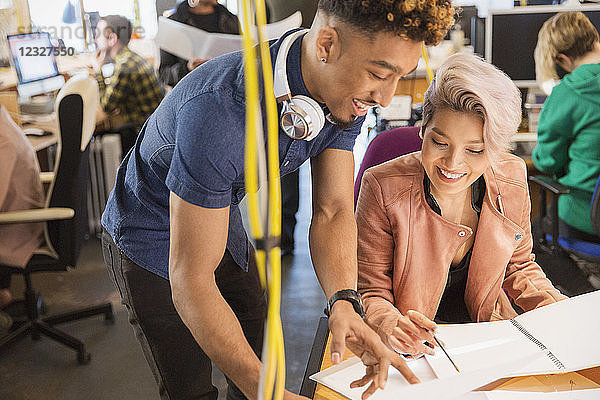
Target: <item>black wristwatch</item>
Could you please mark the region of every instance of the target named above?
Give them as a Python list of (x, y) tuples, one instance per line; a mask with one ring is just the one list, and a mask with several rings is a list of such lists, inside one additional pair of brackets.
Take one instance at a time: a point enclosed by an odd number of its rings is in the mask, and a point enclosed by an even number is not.
[(337, 292), (333, 294), (329, 300), (325, 309), (324, 310), (325, 315), (329, 317), (333, 306), (336, 301), (340, 300), (344, 300), (349, 301), (352, 305), (355, 311), (364, 319), (365, 313), (362, 301), (360, 294), (356, 291), (352, 289), (345, 289)]

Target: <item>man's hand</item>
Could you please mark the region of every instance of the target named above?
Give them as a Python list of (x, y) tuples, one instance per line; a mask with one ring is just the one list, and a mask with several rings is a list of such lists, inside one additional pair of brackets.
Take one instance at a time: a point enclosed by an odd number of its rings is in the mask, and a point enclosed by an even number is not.
[(332, 334), (331, 347), (332, 364), (338, 364), (341, 360), (347, 346), (366, 365), (366, 373), (364, 377), (352, 383), (351, 387), (361, 387), (371, 382), (361, 397), (365, 400), (379, 388), (384, 389), (388, 374), (388, 369), (390, 365), (394, 366), (411, 384), (420, 382), (403, 360), (401, 356), (390, 349), (383, 343), (379, 337), (360, 317), (354, 310), (351, 304), (347, 301), (339, 300), (333, 305), (329, 322), (329, 328)]
[(422, 341), (426, 341), (435, 347), (435, 340), (432, 333), (437, 329), (437, 325), (422, 314), (414, 310), (410, 310), (398, 320), (397, 325), (392, 333), (388, 338), (389, 345), (399, 353), (409, 354), (415, 356), (422, 353), (434, 355), (432, 348), (425, 345)]
[(187, 67), (190, 72), (200, 65), (209, 60), (207, 59), (196, 58), (189, 60), (187, 63)]
[(95, 53), (95, 63), (93, 67), (95, 71), (99, 71), (102, 67), (104, 64), (106, 57), (107, 52), (106, 49), (98, 49)]

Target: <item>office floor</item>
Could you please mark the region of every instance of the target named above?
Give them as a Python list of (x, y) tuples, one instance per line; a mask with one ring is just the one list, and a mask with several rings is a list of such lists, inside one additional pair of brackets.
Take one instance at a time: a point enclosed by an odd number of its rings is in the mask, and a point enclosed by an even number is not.
[[(61, 329), (83, 340), (92, 354), (92, 360), (89, 365), (81, 366), (77, 363), (75, 352), (45, 337), (38, 341), (33, 341), (29, 338), (22, 339), (0, 354), (0, 399), (11, 400), (100, 400), (111, 399), (130, 400), (159, 398), (153, 376), (147, 365), (127, 319), (127, 313), (105, 270), (99, 240), (93, 238), (84, 244), (77, 269), (66, 273), (36, 274), (33, 279), (34, 286), (42, 293), (50, 314), (77, 308), (84, 304), (95, 304), (109, 301), (113, 303), (117, 322), (113, 325), (104, 324), (102, 317), (93, 317), (86, 320), (61, 325)], [(313, 271), (308, 252), (307, 235), (310, 216), (310, 189), (308, 185), (308, 171), (304, 168), (301, 174), (301, 203), (298, 217), (299, 223), (296, 229), (296, 255), (283, 259), (283, 293), (282, 314), (286, 347), (287, 388), (297, 393), (300, 387), (316, 328), (323, 309), (324, 298)], [(225, 379), (219, 371), (214, 371), (214, 381), (220, 392), (219, 399), (225, 399)], [(13, 280), (14, 293), (21, 293), (22, 283), (18, 277)]]

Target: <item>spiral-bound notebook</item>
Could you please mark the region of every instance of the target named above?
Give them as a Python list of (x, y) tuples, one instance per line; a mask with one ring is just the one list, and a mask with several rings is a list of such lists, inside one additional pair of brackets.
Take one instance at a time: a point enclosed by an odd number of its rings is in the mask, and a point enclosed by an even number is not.
[[(575, 371), (600, 365), (600, 291), (595, 291), (530, 311), (510, 320), (474, 324), (454, 325), (439, 325), (437, 337), (445, 342), (445, 347), (450, 356), (462, 371), (477, 369), (491, 358), (505, 358), (510, 355), (535, 346), (544, 352), (545, 356), (524, 364), (512, 376), (516, 376)], [(441, 351), (434, 356), (427, 356), (427, 360), (438, 376), (450, 374), (453, 369), (451, 364)]]
[[(600, 291), (575, 297), (525, 313), (511, 320), (455, 325), (439, 325), (436, 335), (461, 372), (457, 371), (441, 349), (436, 349), (435, 355), (409, 361), (408, 366), (422, 382), (417, 385), (411, 385), (391, 366), (385, 390), (376, 392), (370, 399), (377, 400), (396, 400), (401, 397), (420, 400), (454, 398), (469, 391), (501, 378), (518, 376), (568, 372), (594, 367), (600, 365)], [(364, 388), (350, 388), (350, 383), (364, 375), (364, 367), (358, 358), (354, 357), (310, 377), (316, 381), (353, 400), (360, 400)], [(485, 398), (476, 395), (467, 399)]]

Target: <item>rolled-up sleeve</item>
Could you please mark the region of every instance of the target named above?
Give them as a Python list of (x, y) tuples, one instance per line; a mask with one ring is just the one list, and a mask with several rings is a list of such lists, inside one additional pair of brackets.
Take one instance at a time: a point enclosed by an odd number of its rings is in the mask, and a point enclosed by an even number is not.
[(385, 343), (395, 327), (401, 315), (394, 305), (393, 284), (392, 276), (394, 240), (391, 226), (385, 210), (381, 188), (374, 175), (367, 170), (363, 177), (356, 212), (356, 216), (358, 231), (358, 288), (364, 301), (366, 314), (366, 321), (380, 336)]

